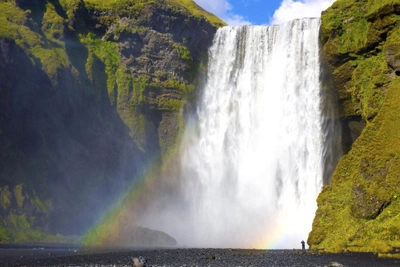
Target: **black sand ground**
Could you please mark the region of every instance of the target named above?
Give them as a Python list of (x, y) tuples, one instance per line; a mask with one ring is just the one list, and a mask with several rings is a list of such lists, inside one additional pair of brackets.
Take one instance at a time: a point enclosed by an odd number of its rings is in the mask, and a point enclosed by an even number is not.
[(375, 254), (356, 253), (334, 254), (317, 254), (309, 252), (303, 252), (299, 250), (265, 250), (231, 249), (152, 249), (120, 250), (112, 249), (105, 250), (75, 249), (71, 248), (61, 249), (45, 248), (39, 249), (17, 248), (0, 248), (0, 266), (58, 266), (117, 267), (133, 266), (131, 258), (141, 256), (147, 259), (146, 266), (187, 266), (245, 266), (294, 267), (300, 266), (311, 267), (325, 267), (334, 266), (339, 267), (343, 266), (348, 267), (390, 267), (395, 266), (400, 267), (400, 259), (379, 259)]

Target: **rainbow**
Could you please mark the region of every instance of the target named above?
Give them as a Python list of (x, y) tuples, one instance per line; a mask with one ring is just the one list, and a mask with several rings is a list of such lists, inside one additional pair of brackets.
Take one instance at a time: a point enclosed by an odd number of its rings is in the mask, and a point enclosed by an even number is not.
[[(131, 246), (131, 240), (127, 239), (126, 232), (132, 232), (135, 227), (146, 227), (146, 225), (140, 225), (139, 220), (147, 211), (157, 195), (159, 195), (167, 187), (176, 186), (180, 181), (176, 179), (171, 181), (171, 177), (176, 177), (169, 168), (168, 166), (177, 166), (180, 156), (176, 148), (165, 156), (166, 161), (161, 164), (159, 159), (154, 160), (138, 178), (134, 180), (130, 186), (126, 191), (121, 193), (114, 203), (100, 214), (94, 224), (88, 231), (84, 237), (82, 243), (87, 246)], [(252, 241), (243, 245), (243, 248), (253, 249), (287, 249), (284, 243), (287, 238), (290, 238), (290, 229), (293, 228), (293, 216), (285, 217), (276, 220), (266, 228), (264, 232), (259, 234), (257, 238)], [(191, 126), (186, 129), (187, 134), (194, 134), (196, 126)], [(299, 246), (302, 239), (306, 240), (306, 237), (298, 237)], [(296, 210), (292, 210), (290, 214), (296, 214)], [(303, 228), (308, 226), (301, 225)], [(165, 177), (169, 177), (167, 181)]]
[(89, 246), (118, 245), (121, 241), (122, 235), (125, 228), (134, 228), (137, 224), (137, 217), (145, 212), (145, 207), (149, 204), (149, 200), (148, 196), (157, 188), (159, 187), (159, 178), (158, 180), (160, 169), (159, 164), (154, 163), (137, 179), (135, 179), (129, 189), (122, 193), (111, 206), (104, 211), (104, 213), (99, 215), (93, 227), (90, 228), (83, 239), (83, 244)]
[[(130, 231), (137, 226), (143, 226), (137, 224), (139, 217), (146, 213), (146, 209), (151, 203), (152, 196), (157, 195), (165, 184), (165, 182), (159, 180), (162, 175), (163, 167), (168, 166), (172, 160), (170, 160), (162, 166), (155, 164), (148, 168), (147, 172), (134, 182), (130, 189), (119, 197), (113, 206), (109, 208), (102, 214), (98, 218), (95, 224), (87, 233), (83, 239), (83, 244), (87, 246), (114, 246), (129, 245), (124, 238), (125, 231)], [(278, 249), (285, 248), (282, 243), (287, 233), (288, 226), (284, 223), (278, 223), (279, 219), (255, 240), (253, 244), (242, 248), (266, 249)]]

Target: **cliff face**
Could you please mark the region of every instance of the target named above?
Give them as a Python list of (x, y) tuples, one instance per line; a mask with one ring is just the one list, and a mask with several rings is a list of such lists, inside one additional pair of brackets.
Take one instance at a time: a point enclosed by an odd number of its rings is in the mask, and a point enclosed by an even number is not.
[(0, 29), (0, 242), (37, 241), (55, 241), (57, 237), (43, 234), (82, 234), (91, 225), (100, 211), (112, 205), (118, 195), (131, 185), (147, 165), (158, 161), (178, 142), (185, 112), (190, 109), (190, 102), (195, 94), (195, 87), (202, 79), (202, 69), (206, 62), (207, 51), (217, 27), (224, 24), (189, 0), (175, 1), (137, 1), (129, 0), (111, 1), (89, 0), (18, 0), (0, 2)]
[(400, 2), (391, 0), (379, 1), (366, 0), (362, 1), (337, 0), (322, 16), (321, 38), (324, 53), (332, 71), (334, 85), (340, 104), (340, 116), (343, 123), (343, 146), (347, 153), (340, 161), (332, 177), (332, 185), (324, 187), (318, 199), (318, 208), (308, 242), (311, 248), (329, 251), (377, 251), (387, 253), (396, 247), (400, 247), (400, 238), (398, 234), (400, 230), (400, 178), (400, 68)]

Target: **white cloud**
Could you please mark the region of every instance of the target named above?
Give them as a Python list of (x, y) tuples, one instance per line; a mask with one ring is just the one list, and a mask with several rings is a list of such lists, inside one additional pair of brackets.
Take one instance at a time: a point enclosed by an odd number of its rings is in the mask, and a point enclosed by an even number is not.
[(214, 14), (220, 18), (224, 21), (229, 25), (233, 26), (242, 25), (247, 25), (251, 24), (250, 22), (246, 20), (243, 16), (236, 14), (232, 13), (232, 7), (228, 0), (194, 0), (197, 4), (206, 10)]
[(276, 10), (271, 20), (270, 19), (270, 24), (280, 24), (297, 18), (308, 17), (320, 17), (322, 11), (327, 9), (336, 0), (297, 0), (299, 1), (293, 0), (283, 0), (280, 7)]

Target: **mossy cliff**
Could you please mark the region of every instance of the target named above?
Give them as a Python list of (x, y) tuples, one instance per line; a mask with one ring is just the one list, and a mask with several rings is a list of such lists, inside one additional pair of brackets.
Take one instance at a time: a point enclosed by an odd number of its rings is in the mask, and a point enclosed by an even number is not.
[(190, 0), (121, 0), (117, 1), (85, 0), (2, 0), (0, 4), (0, 230), (0, 243), (31, 241), (45, 241), (52, 242), (63, 239), (57, 233), (65, 235), (83, 234), (94, 222), (100, 212), (112, 205), (118, 195), (134, 183), (145, 167), (160, 160), (178, 141), (183, 125), (183, 118), (196, 94), (195, 87), (203, 77), (207, 51), (217, 27), (224, 25), (219, 19), (203, 10)]
[(340, 117), (343, 123), (343, 147), (346, 153), (340, 161), (332, 177), (332, 184), (324, 187), (318, 198), (318, 208), (308, 240), (309, 248), (335, 252), (346, 251), (370, 251), (386, 253), (391, 252), (400, 245), (400, 76), (400, 2), (392, 0), (375, 1), (338, 0), (322, 15), (321, 38), (323, 50), (333, 75), (333, 81), (340, 105)]

